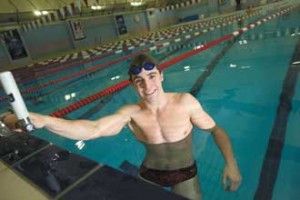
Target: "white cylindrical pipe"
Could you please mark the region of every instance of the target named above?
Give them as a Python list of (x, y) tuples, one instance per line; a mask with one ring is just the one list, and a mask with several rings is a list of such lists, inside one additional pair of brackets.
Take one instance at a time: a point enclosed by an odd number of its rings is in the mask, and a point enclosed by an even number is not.
[(20, 121), (22, 121), (24, 127), (21, 128), (23, 128), (27, 131), (31, 131), (33, 130), (33, 126), (31, 124), (29, 120), (29, 116), (28, 111), (21, 95), (12, 73), (9, 71), (4, 72), (0, 73), (0, 80), (3, 88), (5, 92), (9, 99), (9, 101), (17, 117)]

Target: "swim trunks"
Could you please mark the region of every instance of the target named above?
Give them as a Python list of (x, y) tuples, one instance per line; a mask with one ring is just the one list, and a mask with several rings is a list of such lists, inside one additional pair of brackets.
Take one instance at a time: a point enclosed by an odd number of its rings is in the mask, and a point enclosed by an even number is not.
[(144, 178), (145, 179), (165, 187), (170, 187), (175, 185), (186, 180), (193, 178), (197, 173), (197, 168), (195, 162), (194, 164), (188, 167), (183, 168), (175, 170), (166, 170), (150, 169), (143, 165), (140, 168), (139, 172), (140, 176)]

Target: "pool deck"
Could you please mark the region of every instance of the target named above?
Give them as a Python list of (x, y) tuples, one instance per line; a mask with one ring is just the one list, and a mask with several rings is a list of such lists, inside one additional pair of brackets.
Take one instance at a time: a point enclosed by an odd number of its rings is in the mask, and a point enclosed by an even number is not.
[(43, 192), (39, 191), (35, 186), (26, 181), (18, 175), (12, 170), (7, 167), (1, 160), (0, 163), (0, 183), (1, 187), (0, 188), (1, 198), (5, 200), (14, 200), (18, 199), (31, 200), (43, 200), (48, 199)]
[(28, 200), (59, 199), (82, 199), (86, 198), (91, 199), (147, 199), (151, 200), (156, 199), (170, 199), (175, 200), (184, 198), (169, 192), (157, 186), (145, 182), (118, 169), (115, 169), (109, 166), (103, 165), (63, 149), (46, 141), (34, 137), (28, 134), (15, 134), (7, 137), (0, 137), (0, 186), (1, 199), (6, 200), (12, 200), (21, 199)]

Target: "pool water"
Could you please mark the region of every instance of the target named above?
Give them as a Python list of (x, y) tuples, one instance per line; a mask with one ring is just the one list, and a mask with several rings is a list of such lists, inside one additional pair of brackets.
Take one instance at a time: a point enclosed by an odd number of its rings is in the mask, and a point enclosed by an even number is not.
[[(300, 60), (299, 23), (300, 12), (299, 7), (288, 13), (267, 22), (255, 28), (232, 40), (224, 42), (207, 50), (181, 61), (164, 70), (165, 79), (163, 84), (167, 92), (192, 92), (201, 103), (204, 108), (227, 132), (231, 140), (243, 179), (242, 185), (238, 191), (233, 193), (226, 192), (222, 187), (222, 170), (224, 166), (224, 161), (210, 134), (197, 129), (193, 130), (194, 137), (193, 141), (195, 157), (200, 175), (200, 181), (203, 193), (204, 199), (275, 199), (299, 199), (300, 175), (299, 171), (300, 165), (300, 128), (298, 124), (300, 119), (300, 84), (298, 78), (300, 65), (295, 63)], [(57, 84), (39, 91), (39, 98), (35, 101), (26, 101), (30, 111), (48, 114), (110, 86), (127, 79), (127, 66), (131, 59), (116, 64), (81, 77)], [(134, 165), (139, 166), (145, 154), (143, 146), (137, 142), (126, 126), (117, 136), (85, 141), (85, 147), (81, 150), (77, 148), (74, 141), (57, 136), (44, 129), (36, 131), (33, 134), (98, 162), (118, 168), (124, 161), (128, 161)], [(138, 101), (138, 97), (132, 87), (127, 87), (117, 93), (89, 104), (65, 116), (69, 119), (83, 118), (92, 120), (114, 112), (123, 105)], [(235, 23), (181, 43), (179, 47), (174, 45), (150, 53), (163, 62), (196, 48), (198, 44), (203, 44), (228, 34), (240, 27), (241, 23)], [(36, 81), (42, 83), (103, 63), (105, 61), (94, 61), (89, 64), (85, 64)], [(201, 76), (210, 69), (211, 73), (207, 77)], [(256, 19), (247, 19), (242, 24), (247, 24)], [(126, 52), (121, 55), (111, 57), (112, 60), (120, 56), (126, 56)], [(293, 73), (288, 73), (291, 68)], [(291, 107), (285, 106), (290, 103)]]

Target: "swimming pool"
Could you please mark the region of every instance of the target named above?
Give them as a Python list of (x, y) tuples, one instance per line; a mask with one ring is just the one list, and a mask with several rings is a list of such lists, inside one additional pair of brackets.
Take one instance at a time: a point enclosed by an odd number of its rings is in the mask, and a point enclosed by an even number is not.
[[(300, 185), (299, 161), (299, 137), (300, 129), (297, 123), (300, 118), (300, 84), (297, 80), (299, 69), (299, 64), (291, 64), (299, 61), (299, 54), (296, 55), (296, 48), (299, 44), (299, 8), (246, 32), (235, 40), (226, 41), (207, 50), (179, 62), (164, 70), (165, 76), (164, 84), (166, 91), (185, 92), (192, 92), (201, 102), (203, 106), (228, 133), (231, 139), (243, 178), (243, 184), (237, 193), (228, 193), (223, 190), (221, 183), (221, 174), (224, 163), (220, 154), (209, 134), (196, 129), (194, 131), (194, 152), (199, 170), (204, 199), (268, 199), (269, 195), (273, 195), (273, 199), (296, 199), (300, 194), (297, 189)], [(127, 78), (126, 71), (129, 58), (124, 61), (90, 74), (56, 84), (39, 91), (34, 101), (27, 101), (29, 110), (47, 114), (51, 113), (70, 104)], [(33, 134), (98, 162), (107, 164), (117, 168), (126, 160), (135, 165), (140, 165), (145, 152), (142, 145), (134, 139), (128, 128), (124, 128), (121, 134), (108, 138), (101, 138), (86, 142), (86, 146), (80, 150), (75, 146), (75, 141), (68, 140), (52, 134), (44, 130), (38, 130)], [(122, 105), (135, 102), (139, 99), (131, 87), (127, 87), (117, 93), (93, 102), (65, 116), (72, 119), (81, 118), (96, 119), (104, 115), (112, 113)], [(232, 25), (217, 29), (184, 42), (150, 52), (159, 59), (163, 61), (173, 58), (193, 49), (200, 45), (221, 37), (239, 28), (240, 23), (233, 23)], [(95, 65), (127, 55), (130, 53), (126, 51), (120, 55), (116, 55), (103, 60), (97, 61), (64, 71), (58, 74), (41, 79), (27, 85), (46, 82)], [(207, 76), (203, 76), (206, 72), (210, 72)], [(247, 18), (243, 23), (248, 24)], [(283, 151), (280, 156), (280, 147)]]

